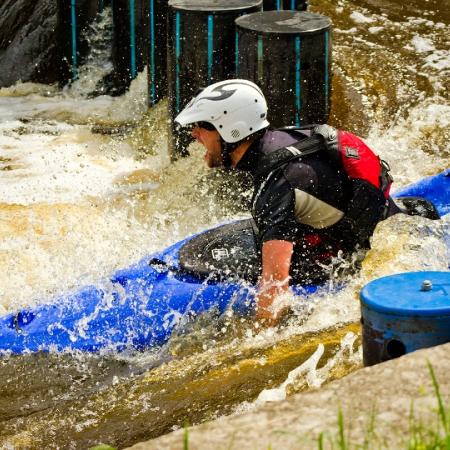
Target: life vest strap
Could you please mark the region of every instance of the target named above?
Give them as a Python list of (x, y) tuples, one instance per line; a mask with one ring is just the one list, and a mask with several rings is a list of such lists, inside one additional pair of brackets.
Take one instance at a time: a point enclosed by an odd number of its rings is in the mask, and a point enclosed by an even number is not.
[(284, 165), (294, 160), (299, 159), (307, 155), (319, 152), (325, 148), (324, 138), (320, 134), (315, 134), (309, 137), (285, 147), (278, 149), (267, 155), (261, 156), (255, 176), (260, 177), (280, 168)]

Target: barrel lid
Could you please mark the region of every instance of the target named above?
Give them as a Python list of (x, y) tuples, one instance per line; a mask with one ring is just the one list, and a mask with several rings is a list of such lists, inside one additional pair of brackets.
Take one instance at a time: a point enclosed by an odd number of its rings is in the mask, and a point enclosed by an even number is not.
[(262, 0), (169, 0), (169, 6), (175, 9), (189, 11), (212, 13), (224, 13), (232, 11), (248, 10), (249, 8), (262, 7)]
[(273, 33), (278, 34), (294, 34), (303, 35), (320, 33), (331, 27), (331, 21), (328, 17), (313, 13), (308, 12), (286, 11), (270, 11), (258, 12), (239, 17), (236, 21), (237, 26), (254, 31), (258, 33), (267, 34)]
[(361, 303), (375, 311), (390, 314), (404, 315), (427, 316), (445, 315), (450, 314), (450, 272), (444, 272), (425, 271), (421, 272), (412, 272), (397, 274), (380, 278), (368, 283), (361, 291), (360, 295)]

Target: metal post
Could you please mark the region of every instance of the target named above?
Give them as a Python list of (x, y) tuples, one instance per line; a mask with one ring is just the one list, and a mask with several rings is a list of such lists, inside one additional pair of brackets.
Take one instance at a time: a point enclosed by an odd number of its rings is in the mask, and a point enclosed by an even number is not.
[(113, 78), (114, 82), (116, 95), (121, 94), (127, 90), (131, 82), (145, 66), (147, 61), (147, 53), (148, 39), (146, 30), (148, 26), (148, 17), (146, 14), (147, 8), (145, 4), (146, 0), (115, 0), (112, 2), (113, 16), (113, 46), (112, 55), (114, 70), (114, 74)]
[(148, 100), (149, 106), (153, 106), (163, 98), (167, 96), (167, 24), (168, 4), (168, 0), (146, 0), (146, 14), (148, 25), (148, 43), (147, 48), (148, 58)]

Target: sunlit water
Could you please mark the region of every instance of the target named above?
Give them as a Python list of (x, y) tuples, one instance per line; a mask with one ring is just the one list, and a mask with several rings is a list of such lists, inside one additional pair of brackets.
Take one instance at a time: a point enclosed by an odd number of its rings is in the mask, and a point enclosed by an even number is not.
[[(108, 59), (99, 56), (80, 71), (81, 80), (61, 92), (51, 86), (20, 84), (0, 91), (0, 310), (4, 313), (44, 301), (48, 296), (102, 280), (112, 272), (203, 228), (246, 215), (244, 201), (238, 202), (237, 183), (220, 172), (208, 172), (203, 166), (202, 151), (192, 145), (192, 156), (170, 165), (165, 141), (166, 117), (163, 104), (146, 113), (146, 75), (141, 74), (124, 97), (101, 96), (91, 100), (88, 95), (108, 69)], [(231, 413), (239, 413), (342, 376), (361, 365), (358, 290), (368, 280), (393, 272), (428, 269), (447, 270), (448, 256), (443, 237), (450, 223), (398, 216), (379, 226), (360, 276), (349, 281), (346, 288), (338, 292), (325, 290), (307, 302), (296, 297), (293, 315), (277, 329), (260, 330), (251, 320), (226, 316), (218, 318), (212, 314), (199, 319), (188, 332), (176, 334), (163, 349), (136, 355), (32, 355), (0, 361), (0, 445), (22, 448), (85, 448), (101, 440), (120, 446), (167, 432), (188, 420), (193, 423)], [(449, 168), (450, 104), (449, 8), (440, 9), (443, 2), (411, 3), (388, 1), (331, 2), (319, 0), (311, 8), (330, 16), (334, 24), (334, 91), (331, 123), (361, 134), (379, 154), (390, 162), (396, 180), (395, 189)], [(96, 26), (108, 28), (108, 16)]]

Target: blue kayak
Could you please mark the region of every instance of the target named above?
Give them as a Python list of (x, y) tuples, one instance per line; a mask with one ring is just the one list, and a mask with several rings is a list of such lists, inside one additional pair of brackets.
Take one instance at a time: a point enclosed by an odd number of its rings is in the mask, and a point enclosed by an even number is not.
[[(213, 310), (220, 314), (229, 308), (240, 314), (247, 314), (251, 311), (254, 298), (254, 288), (251, 281), (246, 283), (237, 280), (249, 278), (249, 268), (254, 267), (256, 251), (251, 251), (242, 258), (247, 249), (255, 245), (249, 221), (241, 221), (210, 230), (179, 242), (163, 251), (150, 255), (128, 268), (120, 270), (100, 286), (87, 286), (71, 294), (53, 298), (51, 302), (3, 316), (0, 320), (0, 353), (16, 354), (41, 351), (122, 351), (126, 349), (142, 350), (161, 345), (167, 341), (177, 327), (199, 314)], [(441, 216), (450, 213), (450, 173), (444, 173), (427, 178), (397, 193), (396, 197), (422, 197), (432, 202)], [(201, 244), (211, 256), (197, 272), (189, 270), (189, 259), (184, 254), (188, 245), (194, 241)], [(234, 274), (222, 269), (221, 276), (207, 276), (216, 272), (216, 267), (224, 259), (238, 257), (241, 263)], [(309, 295), (320, 289), (318, 285), (293, 286), (296, 294)], [(184, 264), (179, 263), (184, 258)]]

